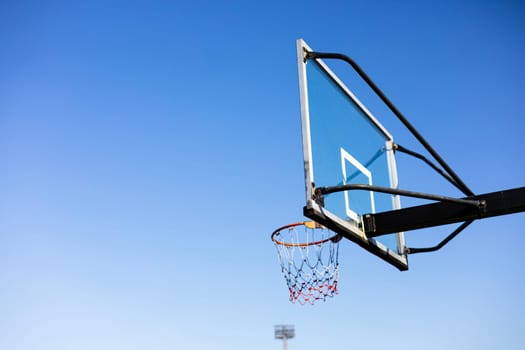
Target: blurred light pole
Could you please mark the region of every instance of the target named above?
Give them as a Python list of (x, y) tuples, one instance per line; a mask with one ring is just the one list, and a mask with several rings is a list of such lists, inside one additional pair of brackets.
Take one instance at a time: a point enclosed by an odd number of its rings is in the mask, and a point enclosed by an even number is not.
[(287, 340), (290, 339), (294, 338), (295, 334), (294, 326), (292, 325), (276, 325), (275, 327), (274, 325), (275, 333), (275, 339), (282, 339), (283, 341), (283, 350), (287, 350)]

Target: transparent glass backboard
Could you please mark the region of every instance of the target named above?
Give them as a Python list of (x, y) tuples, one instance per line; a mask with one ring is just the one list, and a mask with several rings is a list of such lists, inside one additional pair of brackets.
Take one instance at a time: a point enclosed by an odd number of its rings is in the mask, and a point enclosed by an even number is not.
[(332, 221), (337, 228), (343, 227), (350, 239), (386, 260), (394, 259), (397, 265), (406, 263), (404, 240), (402, 232), (368, 239), (362, 229), (362, 215), (391, 210), (400, 208), (399, 196), (368, 191), (356, 190), (326, 194), (322, 203), (316, 202), (314, 195), (315, 187), (335, 186), (347, 184), (363, 184), (397, 188), (397, 177), (392, 137), (322, 60), (305, 59), (305, 52), (312, 50), (301, 40), (297, 41), (298, 56), (304, 162), (307, 207), (318, 210), (325, 220)]

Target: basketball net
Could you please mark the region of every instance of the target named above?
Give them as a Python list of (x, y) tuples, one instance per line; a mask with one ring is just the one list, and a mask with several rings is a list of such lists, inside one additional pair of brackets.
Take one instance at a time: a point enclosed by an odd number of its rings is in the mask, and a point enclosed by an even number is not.
[(284, 226), (274, 231), (271, 237), (277, 249), (281, 266), (290, 294), (291, 303), (312, 304), (318, 300), (326, 301), (327, 297), (332, 297), (338, 293), (337, 285), (338, 281), (338, 249), (340, 236), (314, 222), (301, 222)]

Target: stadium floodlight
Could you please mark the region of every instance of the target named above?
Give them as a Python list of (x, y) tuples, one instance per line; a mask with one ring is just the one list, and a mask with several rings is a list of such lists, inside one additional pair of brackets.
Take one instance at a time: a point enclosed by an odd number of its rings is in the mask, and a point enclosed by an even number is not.
[(273, 328), (275, 329), (274, 335), (275, 333), (275, 339), (282, 339), (283, 341), (283, 350), (287, 350), (287, 340), (295, 337), (295, 330), (293, 325), (277, 325)]

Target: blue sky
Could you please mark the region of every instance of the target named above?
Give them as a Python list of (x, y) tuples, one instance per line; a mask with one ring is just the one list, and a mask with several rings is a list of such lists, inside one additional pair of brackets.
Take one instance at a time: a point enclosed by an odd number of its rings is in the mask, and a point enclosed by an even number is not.
[[(522, 138), (525, 128), (522, 105), (525, 94), (525, 6), (517, 1), (240, 2), (171, 1), (60, 2), (2, 1), (0, 11), (0, 215), (0, 349), (189, 349), (281, 349), (281, 344), (272, 338), (274, 324), (295, 324), (297, 337), (289, 342), (289, 350), (344, 349), (522, 349), (525, 339), (524, 213), (476, 222), (440, 252), (410, 256), (410, 270), (402, 273), (346, 241), (340, 244), (340, 294), (329, 302), (307, 307), (289, 304), (275, 249), (268, 238), (274, 228), (301, 219), (304, 194), (295, 40), (303, 37), (313, 49), (345, 53), (356, 59), (400, 109), (477, 194), (525, 185)], [(429, 171), (410, 160), (398, 159), (400, 187), (433, 193), (461, 195)], [(384, 109), (363, 93), (381, 120), (400, 144), (417, 149), (417, 145)], [(406, 233), (409, 247), (436, 243), (453, 227)], [(345, 67), (334, 65), (336, 72), (346, 77)]]

